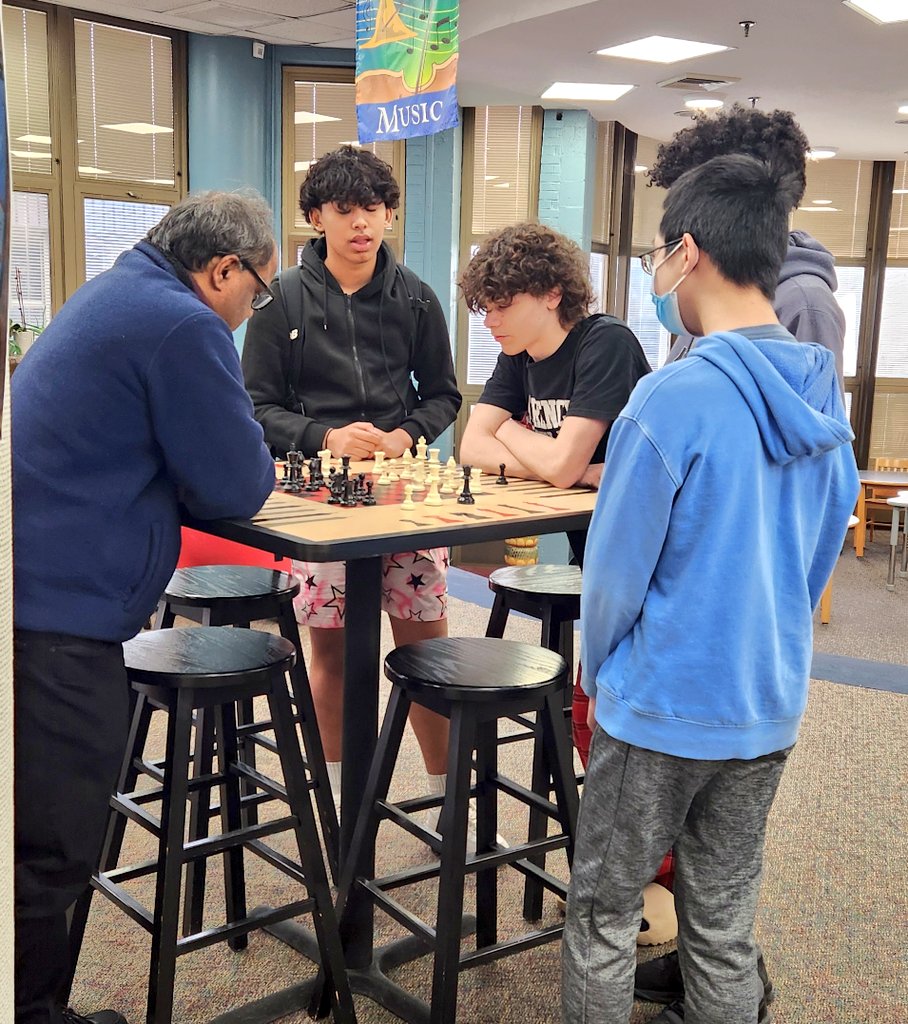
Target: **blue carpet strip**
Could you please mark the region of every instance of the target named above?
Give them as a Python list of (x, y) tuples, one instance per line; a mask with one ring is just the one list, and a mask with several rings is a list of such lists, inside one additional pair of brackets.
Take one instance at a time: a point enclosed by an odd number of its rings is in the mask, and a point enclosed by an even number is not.
[[(812, 677), (842, 684), (908, 695), (908, 665), (889, 663), (816, 652), (813, 657), (811, 673)], [(450, 596), (491, 610), (493, 598), (486, 578), (480, 575), (452, 567), (448, 574), (448, 587)]]

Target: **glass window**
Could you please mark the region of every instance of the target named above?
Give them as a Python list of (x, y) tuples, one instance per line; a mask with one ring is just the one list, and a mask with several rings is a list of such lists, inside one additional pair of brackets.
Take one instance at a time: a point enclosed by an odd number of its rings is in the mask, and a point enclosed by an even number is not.
[(532, 106), (514, 107), (481, 107), (476, 109), (473, 139), (473, 176), (472, 235), (483, 235), (504, 226), (525, 220), (529, 214), (532, 169), (531, 165), (535, 127)]
[(168, 37), (77, 19), (74, 24), (75, 43), (78, 173), (81, 178), (125, 180), (172, 187), (175, 180), (172, 40)]
[(608, 255), (592, 251), (589, 258), (589, 270), (594, 299), (591, 312), (602, 312), (605, 287), (605, 274), (608, 262)]
[(838, 286), (835, 297), (845, 316), (846, 327), (844, 349), (844, 377), (853, 377), (856, 372), (858, 339), (862, 301), (862, 296), (865, 272), (863, 267), (847, 267), (837, 266), (836, 271)]
[(792, 215), (792, 228), (806, 231), (818, 240), (838, 259), (865, 259), (866, 250), (873, 166), (871, 161), (856, 161), (832, 159), (808, 162), (806, 189), (801, 205)]
[(610, 241), (610, 231), (612, 155), (614, 122), (598, 122), (596, 154), (596, 166), (594, 186), (594, 200), (592, 230), (592, 241), (607, 246)]
[(879, 348), (875, 376), (885, 378), (908, 378), (908, 267), (897, 267), (889, 266), (886, 271), (880, 326)]
[(908, 161), (899, 161), (896, 166), (893, 195), (888, 253), (889, 259), (908, 259)]
[(628, 299), (627, 324), (638, 338), (650, 365), (654, 369), (662, 365), (667, 357), (670, 347), (670, 336), (658, 320), (651, 297), (652, 287), (652, 278), (644, 272), (638, 259), (632, 257), (630, 264)]
[(49, 198), (47, 194), (14, 191), (12, 195), (12, 212), (10, 238), (10, 287), (9, 318), (32, 327), (45, 327), (50, 318), (52, 309), (51, 294), (49, 208)]
[(141, 240), (150, 228), (160, 220), (169, 209), (168, 205), (139, 203), (101, 199), (86, 199), (84, 203), (85, 235), (85, 276), (86, 281), (112, 266), (118, 256)]
[(652, 248), (662, 218), (663, 204), (666, 190), (651, 184), (645, 172), (653, 165), (660, 142), (640, 135), (637, 142), (632, 233), (632, 243), (635, 254)]

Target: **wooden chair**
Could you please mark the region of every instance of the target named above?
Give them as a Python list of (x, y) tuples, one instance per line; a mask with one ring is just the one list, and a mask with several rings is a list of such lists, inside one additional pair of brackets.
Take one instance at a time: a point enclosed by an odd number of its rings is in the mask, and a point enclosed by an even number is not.
[[(887, 523), (891, 513), (891, 509), (887, 502), (888, 498), (895, 496), (901, 488), (896, 486), (882, 487), (869, 487), (865, 503), (867, 514), (866, 522), (870, 532), (870, 540), (873, 540), (875, 522), (872, 515), (872, 509), (885, 509)], [(908, 488), (908, 458), (900, 458), (883, 456), (870, 459), (869, 469), (885, 472), (906, 472), (906, 477), (905, 487)]]

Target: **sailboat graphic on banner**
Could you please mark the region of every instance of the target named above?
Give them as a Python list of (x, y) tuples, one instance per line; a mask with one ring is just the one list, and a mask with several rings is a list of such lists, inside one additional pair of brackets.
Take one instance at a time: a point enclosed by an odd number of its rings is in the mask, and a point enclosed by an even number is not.
[(374, 48), (388, 43), (401, 42), (415, 37), (416, 33), (405, 25), (401, 18), (394, 0), (379, 0), (373, 35), (368, 41), (361, 44), (360, 48), (365, 49)]

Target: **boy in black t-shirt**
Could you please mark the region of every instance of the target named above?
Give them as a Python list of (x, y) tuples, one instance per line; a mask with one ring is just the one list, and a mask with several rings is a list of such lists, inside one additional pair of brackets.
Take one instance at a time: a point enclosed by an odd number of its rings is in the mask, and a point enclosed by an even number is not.
[(602, 314), (588, 315), (592, 297), (586, 256), (575, 243), (543, 224), (524, 223), (500, 229), (485, 240), (461, 277), (460, 285), (469, 309), (485, 313), (485, 324), (502, 348), (494, 371), (468, 421), (460, 447), (461, 461), (495, 473), (504, 462), (509, 476), (546, 480), (555, 486), (598, 485), (610, 426), (625, 405), (637, 381), (651, 370), (637, 338), (621, 320)]

